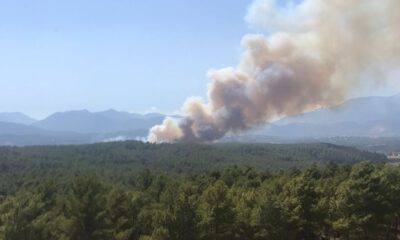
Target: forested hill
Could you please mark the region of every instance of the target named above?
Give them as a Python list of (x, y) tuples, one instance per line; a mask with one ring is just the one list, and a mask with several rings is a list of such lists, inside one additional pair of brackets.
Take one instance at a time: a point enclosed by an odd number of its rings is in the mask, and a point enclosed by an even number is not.
[(361, 151), (354, 148), (322, 143), (298, 144), (216, 144), (212, 145), (206, 144), (153, 144), (133, 141), (126, 142), (104, 143), (85, 145), (55, 146), (15, 147), (0, 147), (0, 163), (3, 169), (8, 169), (13, 166), (19, 166), (23, 168), (42, 167), (46, 166), (59, 167), (66, 166), (70, 164), (77, 165), (82, 164), (99, 167), (108, 167), (125, 168), (139, 170), (146, 168), (159, 171), (194, 172), (214, 169), (234, 165), (249, 166), (272, 169), (292, 167), (303, 167), (315, 162), (320, 163), (332, 162), (341, 163), (353, 163), (366, 160), (374, 162), (385, 161), (385, 155), (376, 154), (365, 151)]
[(399, 239), (400, 227), (400, 168), (363, 162), (355, 165), (338, 165), (331, 163), (318, 169), (315, 165), (301, 171), (294, 169), (279, 171), (258, 170), (242, 167), (232, 167), (224, 170), (190, 175), (156, 173), (146, 170), (138, 174), (132, 174), (128, 182), (112, 182), (104, 176), (83, 176), (69, 175), (65, 182), (56, 181), (60, 172), (53, 172), (53, 179), (33, 184), (26, 181), (30, 178), (38, 178), (38, 175), (26, 174), (25, 178), (17, 182), (20, 186), (17, 192), (0, 197), (0, 239), (9, 240), (169, 240), (284, 240), (394, 240)]
[(285, 169), (294, 167), (303, 168), (309, 166), (313, 163), (324, 164), (328, 162), (345, 163), (353, 163), (361, 161), (381, 162), (385, 160), (386, 156), (358, 150), (354, 148), (339, 146), (331, 144), (236, 144), (218, 144), (214, 145), (196, 144), (153, 144), (134, 141), (127, 142), (103, 143), (88, 145), (17, 147), (0, 147), (0, 194), (12, 192), (41, 182), (45, 179), (67, 179), (71, 176), (91, 174), (105, 176), (113, 181), (125, 180), (136, 173), (148, 169), (152, 171), (187, 174), (224, 169), (232, 165), (253, 167), (259, 169)]
[[(138, 142), (121, 142), (78, 146), (26, 147), (0, 147), (0, 239), (9, 240), (95, 240), (244, 240), (279, 240), (354, 239), (358, 240), (373, 239), (395, 239), (399, 231), (399, 220), (400, 168), (364, 162), (351, 164), (362, 160), (373, 162), (385, 161), (385, 156), (330, 144), (303, 144), (285, 145), (259, 144), (231, 145), (153, 144)], [(331, 162), (350, 164), (336, 164)]]

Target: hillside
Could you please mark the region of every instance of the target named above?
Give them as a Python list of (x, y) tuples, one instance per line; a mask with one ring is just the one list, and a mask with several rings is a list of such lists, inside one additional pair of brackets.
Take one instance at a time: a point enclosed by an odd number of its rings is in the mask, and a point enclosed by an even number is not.
[(34, 126), (47, 130), (63, 132), (88, 133), (108, 133), (122, 131), (131, 131), (148, 129), (154, 125), (161, 123), (165, 116), (161, 114), (147, 114), (143, 115), (130, 113), (121, 111), (111, 110), (100, 112), (90, 112), (86, 110), (82, 110), (80, 111), (72, 111), (55, 113), (40, 121), (33, 123)]
[[(72, 174), (82, 175), (92, 172), (99, 174), (109, 174), (116, 178), (146, 169), (176, 173), (182, 172), (187, 173), (197, 173), (211, 170), (222, 169), (233, 165), (254, 167), (258, 169), (285, 169), (293, 167), (305, 168), (313, 163), (324, 164), (329, 162), (344, 163), (354, 163), (366, 160), (374, 162), (382, 162), (386, 160), (386, 156), (358, 150), (354, 148), (339, 146), (331, 144), (225, 144), (207, 145), (185, 144), (154, 144), (131, 141), (126, 142), (102, 143), (88, 145), (17, 147), (0, 147), (0, 191), (8, 191), (16, 186), (10, 183), (16, 182), (32, 174), (38, 175), (34, 181), (40, 181), (44, 178), (49, 177), (53, 179)], [(62, 175), (54, 174), (61, 171)]]
[[(329, 144), (230, 144), (208, 145), (178, 144), (149, 144), (138, 142), (125, 142), (75, 146), (11, 147), (0, 147), (0, 239), (12, 240), (45, 239), (51, 240), (68, 239), (94, 239), (105, 240), (152, 239), (193, 240), (222, 239), (233, 240), (252, 239), (257, 240), (278, 239), (396, 239), (398, 228), (392, 226), (397, 223), (399, 211), (400, 169), (378, 163), (385, 160), (384, 156)], [(356, 237), (361, 233), (368, 234), (371, 238)], [(370, 159), (370, 163), (358, 161)], [(351, 225), (339, 225), (350, 221)]]
[(32, 135), (34, 134), (47, 135), (51, 133), (47, 131), (46, 130), (31, 126), (22, 124), (6, 122), (1, 122), (0, 120), (0, 135)]
[(243, 135), (259, 135), (284, 138), (315, 138), (338, 137), (393, 137), (400, 136), (400, 102), (400, 95), (396, 95), (389, 97), (365, 97), (350, 100), (342, 104), (332, 108), (321, 109), (295, 116), (288, 117), (254, 130), (250, 133)]
[(0, 113), (0, 122), (6, 122), (11, 123), (24, 124), (29, 125), (35, 122), (36, 120), (22, 113), (16, 112), (2, 112), (4, 113)]
[[(99, 112), (90, 112), (86, 110), (74, 111), (55, 113), (42, 120), (24, 124), (11, 122), (19, 120), (6, 113), (0, 114), (6, 120), (10, 122), (0, 122), (0, 145), (12, 145), (19, 146), (42, 145), (79, 144), (86, 144), (90, 143), (142, 139), (147, 136), (149, 128), (157, 124), (161, 123), (166, 116), (158, 113), (140, 114), (130, 113), (122, 111), (110, 110)], [(18, 113), (16, 113), (15, 116), (26, 116)]]

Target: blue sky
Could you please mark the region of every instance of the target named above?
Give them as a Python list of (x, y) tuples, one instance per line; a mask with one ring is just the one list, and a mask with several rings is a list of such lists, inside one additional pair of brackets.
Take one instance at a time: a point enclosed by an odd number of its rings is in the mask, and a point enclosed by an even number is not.
[[(243, 19), (252, 0), (207, 0), (195, 1), (173, 0), (64, 0), (60, 1), (48, 0), (0, 0), (0, 112), (11, 111), (20, 111), (37, 118), (42, 118), (54, 112), (76, 109), (86, 109), (97, 111), (111, 108), (136, 112), (156, 111), (170, 113), (179, 110), (187, 97), (194, 96), (205, 97), (208, 80), (205, 73), (210, 69), (237, 65), (240, 53), (240, 40), (243, 35), (252, 32)], [(380, 94), (388, 94), (387, 90), (382, 89)], [(364, 96), (368, 90), (359, 94)]]
[(6, 1), (0, 0), (0, 112), (9, 111), (20, 111), (39, 118), (55, 111), (78, 109), (101, 110), (111, 108), (140, 112), (148, 111), (156, 107), (158, 111), (171, 112), (179, 110), (186, 97), (194, 95), (204, 97), (208, 80), (205, 75), (208, 69), (236, 65), (239, 56), (241, 35), (249, 31), (244, 19), (249, 0), (210, 0), (194, 1), (172, 0), (167, 1), (157, 0), (144, 1), (132, 0), (83, 0), (55, 1), (49, 0), (27, 1)]

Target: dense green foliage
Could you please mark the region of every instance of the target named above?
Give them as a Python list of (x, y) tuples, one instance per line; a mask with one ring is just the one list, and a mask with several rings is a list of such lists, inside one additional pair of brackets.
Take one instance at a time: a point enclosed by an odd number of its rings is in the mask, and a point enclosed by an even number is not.
[(94, 174), (104, 176), (110, 181), (117, 182), (129, 182), (131, 177), (134, 173), (145, 169), (160, 172), (180, 173), (184, 174), (199, 173), (211, 170), (222, 170), (230, 166), (249, 166), (259, 169), (286, 169), (292, 167), (304, 168), (314, 163), (323, 164), (331, 161), (338, 163), (354, 163), (365, 160), (376, 162), (385, 161), (386, 156), (361, 151), (353, 148), (327, 144), (231, 144), (209, 145), (183, 144), (153, 144), (131, 141), (130, 142), (106, 143), (89, 145), (61, 146), (13, 147), (0, 147), (0, 195), (9, 194), (21, 189), (30, 188), (47, 179), (59, 181), (66, 181), (72, 176)]
[(0, 148), (0, 240), (11, 240), (160, 240), (203, 240), (346, 239), (396, 239), (400, 222), (400, 168), (391, 167), (378, 163), (385, 160), (384, 156), (328, 144), (274, 145), (222, 145), (152, 144), (136, 142), (124, 142), (77, 146), (32, 147), (20, 148), (8, 147)]
[(33, 188), (2, 197), (0, 201), (0, 239), (13, 240), (63, 239), (82, 240), (175, 239), (207, 240), (278, 239), (396, 239), (399, 233), (400, 201), (400, 168), (388, 167), (363, 162), (352, 166), (329, 164), (323, 168), (312, 166), (302, 171), (294, 169), (283, 171), (257, 171), (251, 168), (232, 167), (225, 170), (188, 176), (161, 174), (154, 174), (148, 170), (136, 175), (130, 184), (111, 184), (104, 178), (93, 176), (82, 176), (72, 177), (68, 182), (63, 184), (52, 181), (44, 182)]
[(354, 147), (365, 150), (373, 152), (377, 152), (389, 154), (393, 152), (400, 152), (400, 137), (373, 137), (375, 138), (369, 137), (336, 137), (332, 138), (323, 139), (324, 142), (329, 142), (329, 143), (342, 145)]

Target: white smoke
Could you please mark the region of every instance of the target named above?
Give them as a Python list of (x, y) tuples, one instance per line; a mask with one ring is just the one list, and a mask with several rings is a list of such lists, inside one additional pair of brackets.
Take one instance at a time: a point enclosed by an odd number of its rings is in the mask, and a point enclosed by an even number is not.
[(183, 106), (184, 118), (178, 122), (167, 118), (162, 125), (153, 127), (150, 131), (148, 140), (152, 142), (179, 141), (204, 142), (216, 140), (226, 134), (243, 131), (280, 117), (297, 114), (323, 106), (331, 106), (339, 103), (346, 99), (352, 91), (363, 85), (372, 83), (360, 77), (366, 73), (373, 73), (380, 77), (375, 82), (381, 85), (384, 81), (386, 71), (399, 68), (400, 52), (400, 0), (305, 0), (298, 4), (288, 1), (285, 6), (273, 0), (256, 0), (250, 7), (246, 20), (255, 27), (264, 28), (269, 35), (245, 35), (242, 40), (243, 53), (237, 67), (209, 71), (211, 82), (208, 89), (208, 98), (206, 102), (191, 97)]

